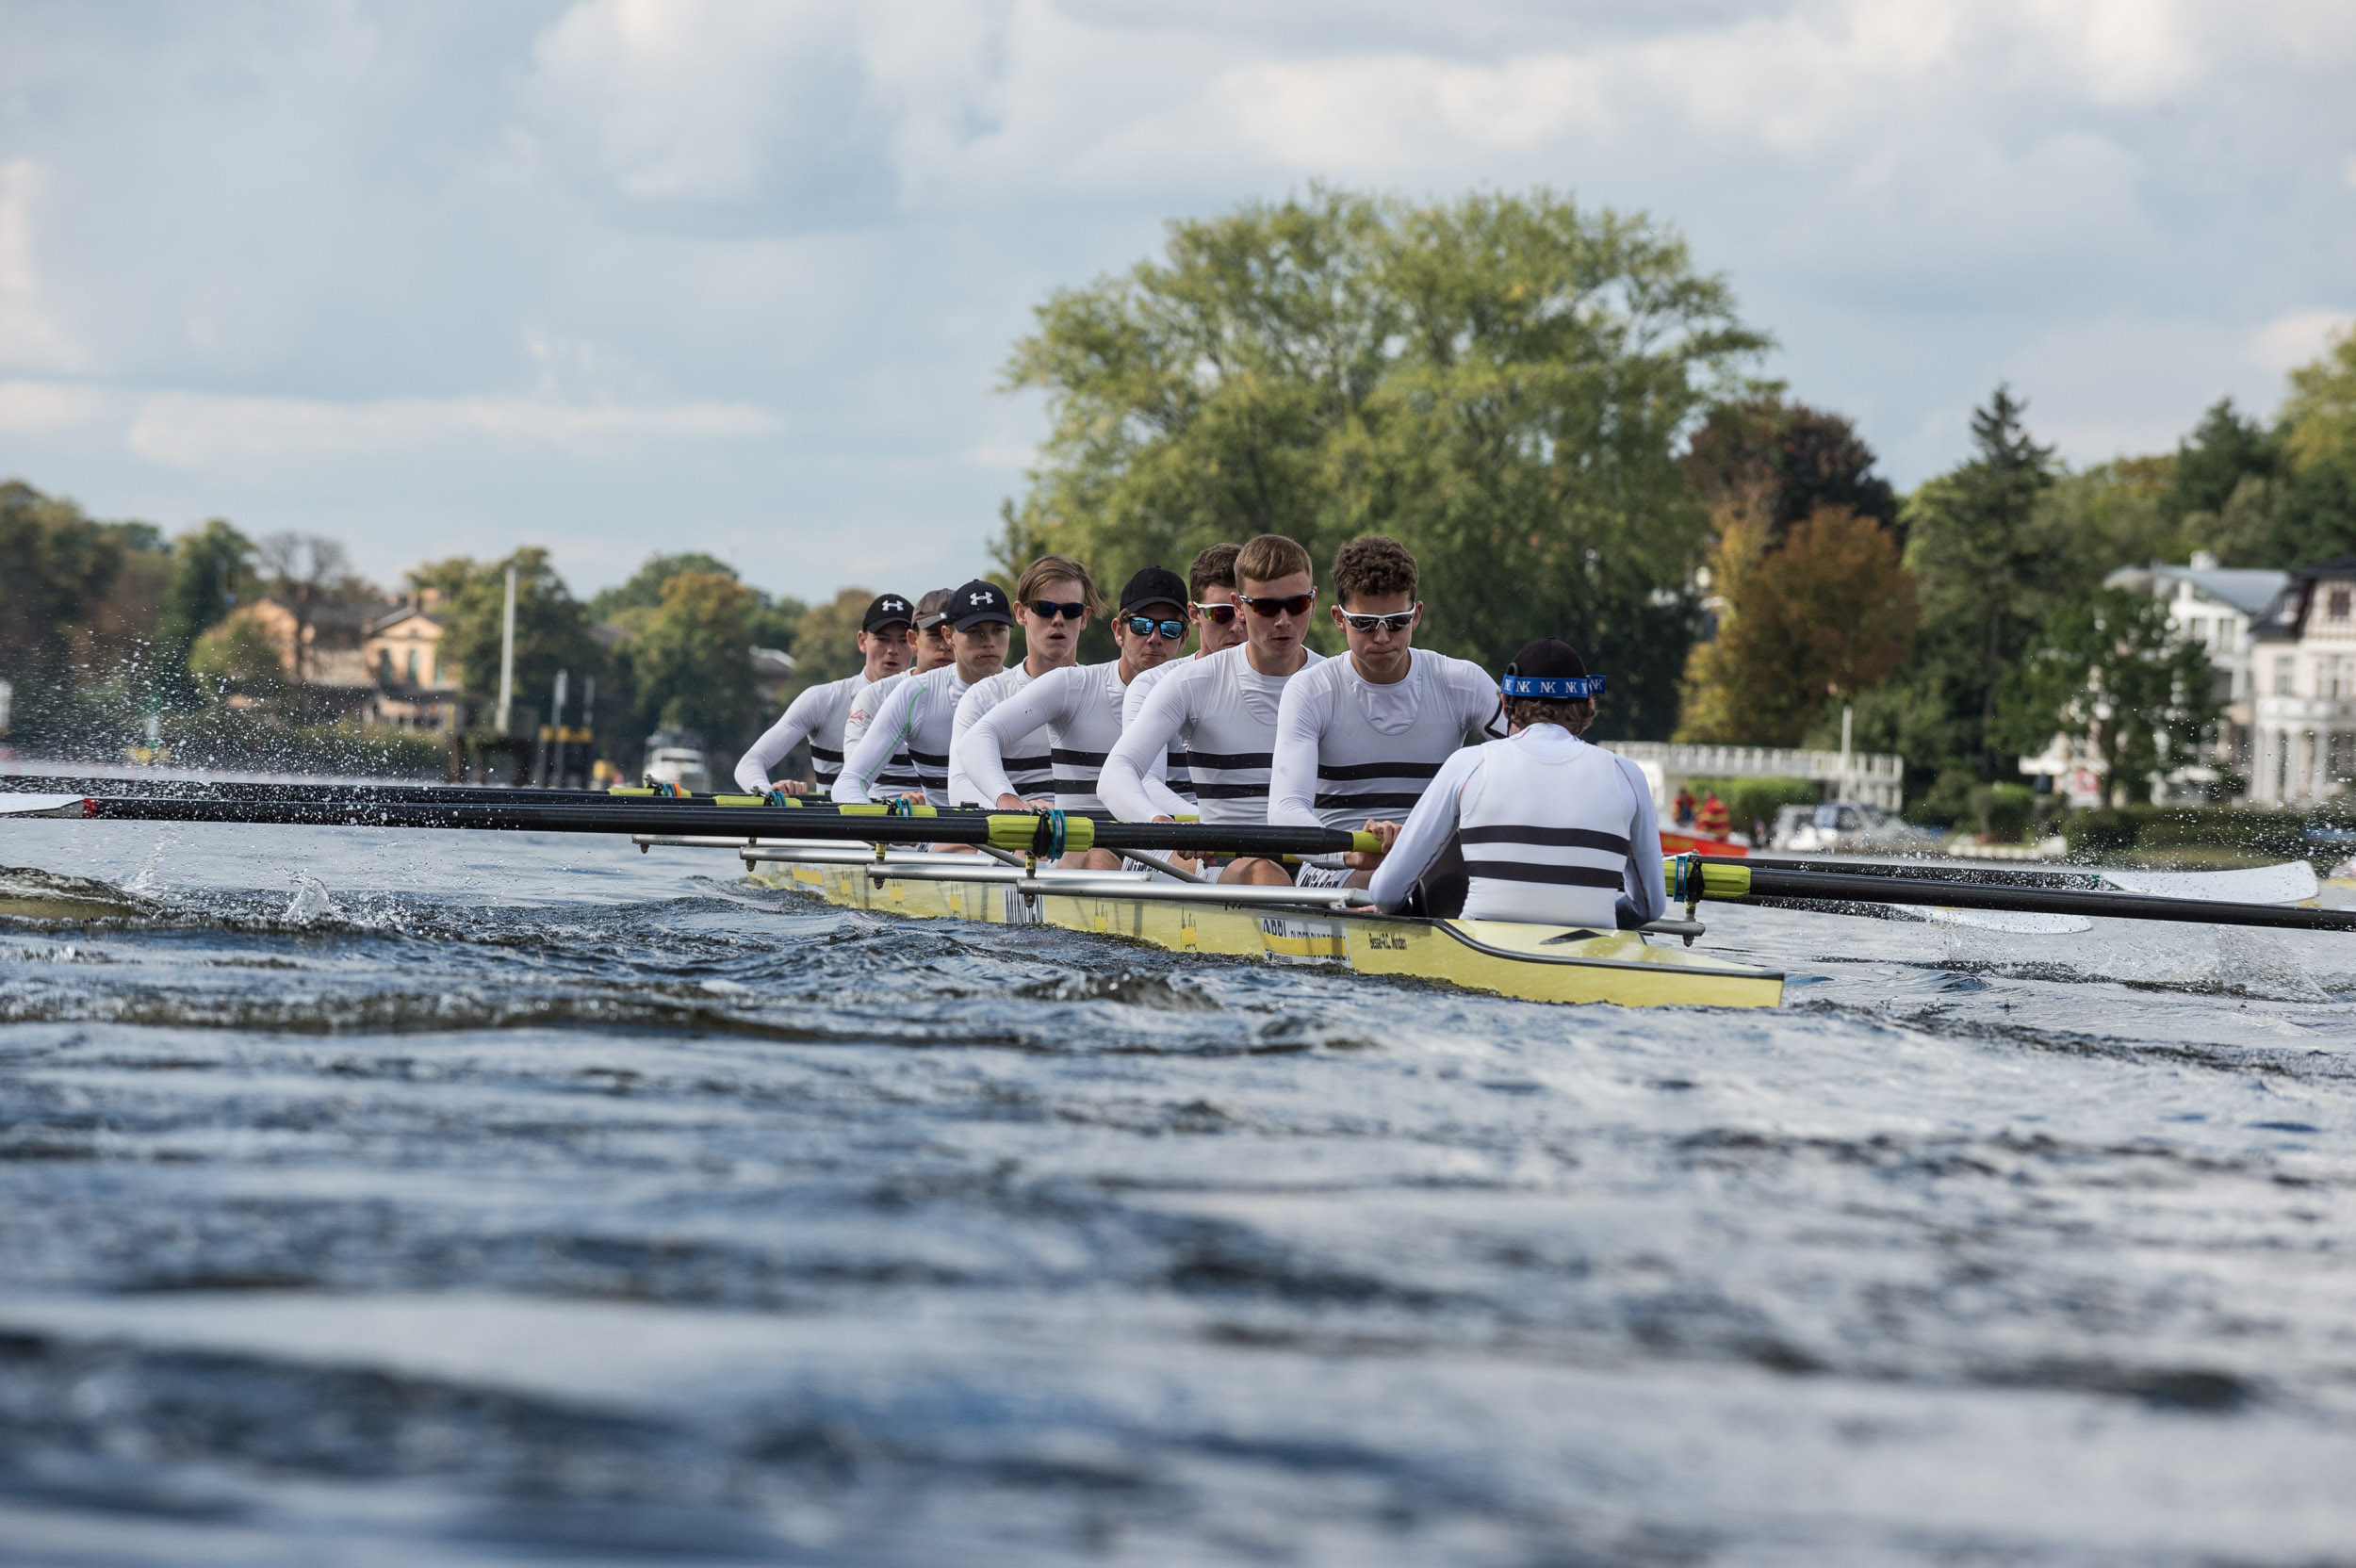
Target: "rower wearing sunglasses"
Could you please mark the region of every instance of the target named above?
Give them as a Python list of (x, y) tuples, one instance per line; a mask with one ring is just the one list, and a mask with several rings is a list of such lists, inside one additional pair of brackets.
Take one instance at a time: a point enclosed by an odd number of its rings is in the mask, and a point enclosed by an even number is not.
[[(1099, 792), (1114, 814), (1125, 821), (1175, 820), (1186, 805), (1153, 776), (1173, 740), (1183, 741), (1201, 818), (1212, 824), (1265, 823), (1279, 703), (1287, 680), (1322, 662), (1302, 641), (1316, 596), (1310, 557), (1298, 542), (1266, 533), (1244, 545), (1235, 564), (1245, 631), (1243, 644), (1186, 664), (1159, 681), (1105, 760)], [(1225, 882), (1290, 884), (1283, 866), (1269, 860), (1242, 857), (1220, 873)]]
[(831, 793), (837, 803), (864, 805), (875, 797), (882, 773), (903, 752), (914, 768), (924, 800), (937, 807), (949, 806), (949, 752), (957, 704), (973, 685), (1002, 671), (1014, 619), (1004, 590), (977, 579), (951, 592), (948, 608), (954, 662), (898, 681), (883, 697), (864, 735), (851, 751)]
[[(1003, 701), (1050, 671), (1076, 663), (1080, 632), (1104, 605), (1085, 564), (1061, 555), (1045, 555), (1031, 563), (1017, 580), (1013, 613), (1025, 644), (1025, 658), (975, 686), (960, 700), (950, 746), (949, 795), (956, 806), (992, 805), (995, 796), (984, 794), (963, 768), (961, 743), (973, 726)], [(1053, 762), (1049, 748), (1043, 743), (1036, 750), (1002, 758), (1003, 768), (1021, 797), (1044, 803), (1053, 792)]]
[[(1410, 646), (1420, 614), (1417, 563), (1397, 541), (1377, 534), (1352, 540), (1336, 554), (1332, 576), (1337, 601), (1330, 612), (1347, 639), (1349, 657), (1329, 660), (1286, 684), (1280, 704), (1268, 815), (1270, 825), (1373, 830), (1377, 820), (1397, 824), (1414, 808), (1441, 766), (1471, 735), (1492, 740), (1505, 735), (1498, 688), (1478, 663)], [(1372, 874), (1373, 859), (1352, 854), (1302, 864), (1296, 879), (1302, 886), (1366, 886)]]
[[(1189, 566), (1186, 585), (1190, 596), (1185, 614), (1197, 632), (1197, 651), (1191, 658), (1198, 661), (1242, 643), (1244, 631), (1235, 599), (1235, 563), (1241, 547), (1223, 541), (1198, 553)], [(1174, 657), (1143, 671), (1129, 684), (1122, 704), (1122, 729), (1134, 723), (1151, 691), (1163, 677), (1189, 662)], [(1159, 779), (1190, 816), (1197, 808), (1183, 746), (1173, 745), (1166, 755), (1166, 770)]]
[[(985, 804), (1015, 811), (1034, 803), (1021, 792), (1002, 760), (1003, 753), (1043, 729), (1049, 738), (1054, 770), (1053, 805), (1066, 812), (1101, 812), (1105, 808), (1097, 790), (1105, 758), (1121, 735), (1124, 693), (1145, 671), (1161, 666), (1182, 648), (1189, 627), (1184, 612), (1187, 585), (1165, 567), (1147, 567), (1131, 578), (1121, 592), (1113, 631), (1120, 657), (1108, 663), (1068, 666), (1044, 673), (975, 721), (956, 741), (956, 760)], [(1117, 870), (1123, 862), (1109, 851), (1094, 850), (1067, 857), (1067, 865)]]
[(1457, 751), (1445, 762), (1402, 827), (1386, 823), (1377, 828), (1390, 850), (1371, 878), (1370, 896), (1386, 912), (1403, 908), (1417, 882), (1453, 846), (1460, 848), (1466, 889), (1461, 917), (1613, 930), (1661, 918), (1668, 907), (1658, 824), (1647, 781), (1635, 764), (1579, 738), (1594, 718), (1604, 678), (1589, 675), (1577, 652), (1555, 639), (1540, 639), (1526, 645), (1507, 667), (1502, 688), (1510, 738)]
[[(908, 667), (857, 688), (843, 720), (842, 754), (845, 760), (856, 750), (884, 699), (897, 683), (953, 662), (955, 656), (947, 605), (953, 590), (941, 588), (927, 592), (917, 602), (911, 635), (913, 662)], [(923, 784), (904, 746), (895, 752), (869, 789), (872, 799), (898, 795), (923, 796)], [(830, 795), (832, 779), (839, 776), (840, 763), (826, 789)]]

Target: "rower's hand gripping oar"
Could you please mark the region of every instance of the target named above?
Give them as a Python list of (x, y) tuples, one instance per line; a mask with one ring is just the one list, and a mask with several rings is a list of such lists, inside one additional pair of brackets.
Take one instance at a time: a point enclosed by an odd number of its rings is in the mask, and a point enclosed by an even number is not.
[(1702, 858), (1691, 868), (1679, 865), (1697, 857), (1671, 857), (1663, 865), (1677, 896), (1692, 903), (1700, 899), (1842, 912), (1857, 905), (1905, 905), (2298, 929), (2356, 931), (2356, 911), (2182, 898), (2100, 890), (2003, 886), (1971, 881), (1755, 867), (1725, 859)]

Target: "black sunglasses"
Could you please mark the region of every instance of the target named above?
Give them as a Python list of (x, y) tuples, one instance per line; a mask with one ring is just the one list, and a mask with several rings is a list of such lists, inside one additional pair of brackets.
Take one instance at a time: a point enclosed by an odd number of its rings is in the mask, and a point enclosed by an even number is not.
[(1279, 598), (1238, 595), (1238, 601), (1262, 617), (1272, 618), (1281, 613), (1297, 617), (1306, 614), (1315, 600), (1316, 595), (1314, 588), (1310, 593)]
[(1037, 618), (1042, 620), (1068, 619), (1076, 621), (1085, 619), (1088, 612), (1087, 603), (1080, 601), (1053, 601), (1040, 599), (1030, 601), (1027, 607)]
[(1224, 626), (1234, 621), (1237, 612), (1236, 605), (1230, 603), (1208, 603), (1197, 602), (1192, 605), (1206, 624)]
[(1406, 631), (1413, 626), (1416, 612), (1420, 609), (1419, 605), (1407, 611), (1382, 614), (1363, 614), (1340, 612), (1343, 620), (1353, 629), (1361, 633), (1371, 633), (1380, 628), (1387, 628), (1395, 631)]
[(1162, 619), (1147, 615), (1136, 614), (1126, 617), (1126, 623), (1133, 634), (1142, 637), (1150, 637), (1156, 633), (1168, 640), (1182, 640), (1186, 633), (1188, 624), (1181, 619)]

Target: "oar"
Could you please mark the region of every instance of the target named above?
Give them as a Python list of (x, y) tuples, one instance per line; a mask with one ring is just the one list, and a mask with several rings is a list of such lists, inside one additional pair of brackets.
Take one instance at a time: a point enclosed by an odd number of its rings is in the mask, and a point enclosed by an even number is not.
[[(746, 806), (768, 804), (767, 797), (731, 792), (671, 795), (642, 785), (596, 790), (558, 790), (471, 785), (385, 784), (326, 784), (129, 778), (106, 776), (0, 775), (0, 792), (67, 793), (102, 799), (129, 798), (206, 799), (254, 803), (489, 804), (493, 803), (601, 804), (630, 799), (663, 805), (687, 804)], [(814, 793), (780, 797), (784, 808), (831, 813), (838, 808), (828, 795)]]
[(2179, 898), (2109, 890), (1991, 885), (1978, 882), (1752, 866), (1710, 858), (1699, 864), (1702, 898), (1840, 912), (1858, 904), (1892, 904), (2316, 930), (2356, 930), (2356, 911)]
[(1043, 858), (1093, 848), (1277, 857), (1379, 850), (1375, 835), (1330, 829), (1236, 825), (1109, 822), (1053, 811), (1023, 813), (968, 811), (893, 813), (881, 807), (852, 806), (819, 811), (758, 804), (718, 806), (689, 802), (600, 797), (590, 801), (537, 802), (526, 792), (511, 792), (505, 800), (455, 803), (330, 800), (238, 801), (203, 798), (90, 796), (41, 795), (0, 796), (0, 815), (44, 815), (140, 821), (499, 830), (795, 839), (893, 844), (950, 843), (990, 846)]

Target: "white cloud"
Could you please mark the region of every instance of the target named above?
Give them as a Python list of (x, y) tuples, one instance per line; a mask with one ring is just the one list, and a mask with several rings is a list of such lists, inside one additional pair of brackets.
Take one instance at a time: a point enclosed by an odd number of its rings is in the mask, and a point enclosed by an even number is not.
[(2250, 338), (2245, 356), (2250, 364), (2280, 373), (2316, 359), (2325, 351), (2332, 336), (2356, 328), (2356, 315), (2345, 310), (2311, 309), (2284, 315), (2266, 324)]
[(667, 406), (580, 405), (516, 398), (400, 399), (365, 403), (337, 403), (313, 400), (172, 393), (157, 393), (142, 400), (127, 434), (129, 448), (144, 459), (181, 467), (203, 467), (227, 463), (413, 449), (459, 439), (543, 446), (579, 453), (604, 452), (615, 442), (738, 439), (773, 433), (778, 422), (763, 410), (741, 404), (694, 403)]
[(40, 370), (69, 370), (81, 367), (85, 356), (71, 335), (46, 310), (36, 259), (34, 208), (48, 184), (46, 172), (30, 158), (19, 157), (0, 164), (0, 366)]
[(99, 392), (80, 384), (30, 381), (0, 381), (0, 433), (52, 433), (86, 426), (98, 416), (103, 401)]

